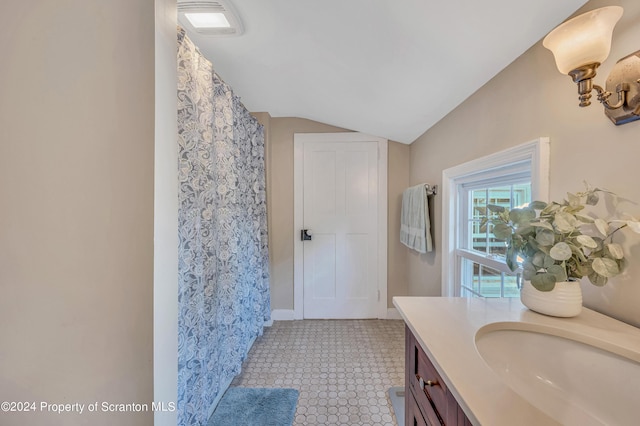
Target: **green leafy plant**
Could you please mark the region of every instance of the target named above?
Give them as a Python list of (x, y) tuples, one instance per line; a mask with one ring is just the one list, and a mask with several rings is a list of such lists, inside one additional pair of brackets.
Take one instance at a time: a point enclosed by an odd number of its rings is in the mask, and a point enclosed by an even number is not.
[(529, 280), (534, 287), (541, 291), (550, 291), (555, 287), (555, 282), (577, 281), (586, 276), (594, 285), (603, 286), (607, 283), (608, 279), (621, 273), (625, 265), (624, 252), (620, 244), (613, 242), (613, 235), (626, 227), (640, 234), (640, 221), (633, 218), (623, 219), (606, 219), (586, 214), (584, 210), (587, 205), (593, 206), (597, 204), (602, 193), (616, 194), (597, 188), (591, 188), (587, 185), (587, 190), (575, 194), (569, 193), (567, 198), (562, 203), (535, 201), (523, 208), (506, 209), (496, 205), (487, 205), (491, 215), (484, 219), (483, 225), (490, 221), (493, 225), (493, 233), (496, 238), (506, 242), (506, 263), (513, 272), (522, 264), (523, 279)]

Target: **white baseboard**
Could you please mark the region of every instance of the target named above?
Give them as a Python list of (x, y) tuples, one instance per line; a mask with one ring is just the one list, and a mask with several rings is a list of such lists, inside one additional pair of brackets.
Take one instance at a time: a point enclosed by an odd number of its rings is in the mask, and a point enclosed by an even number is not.
[[(274, 309), (271, 314), (271, 321), (265, 324), (265, 326), (271, 326), (273, 323), (273, 321), (290, 321), (295, 320), (294, 310), (282, 309)], [(386, 319), (393, 319), (395, 320), (402, 319), (396, 308), (387, 308), (387, 314)]]
[(398, 319), (402, 319), (401, 315), (399, 313), (396, 308), (388, 308), (387, 311), (387, 319), (392, 319), (396, 320)]
[(294, 310), (284, 309), (276, 309), (272, 311), (271, 316), (272, 321), (290, 321), (295, 319), (294, 316)]

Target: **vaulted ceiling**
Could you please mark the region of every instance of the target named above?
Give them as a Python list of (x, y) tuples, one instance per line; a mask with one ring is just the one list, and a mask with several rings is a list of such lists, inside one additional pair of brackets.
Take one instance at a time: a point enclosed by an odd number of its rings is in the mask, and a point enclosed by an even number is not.
[(275, 117), (301, 117), (405, 143), (411, 143), (587, 1), (583, 0), (438, 0), (231, 0), (245, 28), (245, 33), (237, 37), (213, 37), (189, 32), (190, 37), (212, 63), (216, 71), (234, 90), (248, 109), (257, 112), (268, 112)]

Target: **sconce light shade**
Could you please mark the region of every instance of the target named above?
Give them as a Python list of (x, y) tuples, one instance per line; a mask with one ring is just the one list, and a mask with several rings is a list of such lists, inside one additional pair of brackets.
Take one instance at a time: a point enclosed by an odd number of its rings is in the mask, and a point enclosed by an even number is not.
[(613, 29), (623, 13), (622, 7), (616, 6), (609, 6), (588, 12), (572, 19), (559, 26), (546, 36), (543, 42), (543, 46), (552, 51), (558, 68), (561, 73), (567, 74), (571, 71), (588, 64), (601, 64), (608, 56), (610, 51)]

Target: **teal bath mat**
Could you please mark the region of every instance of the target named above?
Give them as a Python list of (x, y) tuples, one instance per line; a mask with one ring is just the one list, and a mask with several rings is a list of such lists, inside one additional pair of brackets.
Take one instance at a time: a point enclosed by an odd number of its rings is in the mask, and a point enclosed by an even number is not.
[(250, 388), (234, 387), (228, 389), (223, 396), (208, 422), (208, 426), (292, 426), (299, 394), (299, 390), (276, 388)]

